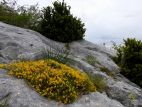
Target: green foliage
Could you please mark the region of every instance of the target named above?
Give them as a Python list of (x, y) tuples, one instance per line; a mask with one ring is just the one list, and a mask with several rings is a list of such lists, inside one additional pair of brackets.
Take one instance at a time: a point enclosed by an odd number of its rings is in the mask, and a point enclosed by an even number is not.
[(95, 57), (91, 55), (87, 55), (86, 57), (86, 61), (91, 65), (93, 65), (97, 62)]
[(9, 107), (8, 103), (9, 99), (11, 93), (9, 93), (6, 95), (1, 99), (0, 100), (0, 107)]
[(100, 75), (96, 75), (86, 72), (86, 73), (89, 77), (91, 80), (92, 82), (93, 80), (93, 82), (96, 87), (97, 91), (101, 92), (105, 92), (103, 91), (107, 90), (107, 80)]
[(141, 87), (142, 87), (142, 41), (134, 39), (127, 38), (129, 39), (125, 40), (124, 41), (124, 45), (120, 46), (117, 47), (117, 57), (114, 58), (116, 62), (120, 66), (122, 70), (121, 73), (125, 76), (129, 78), (129, 79), (137, 84)]
[(65, 48), (68, 50), (70, 50), (70, 43), (65, 43)]
[(93, 79), (93, 80), (98, 91), (101, 92), (105, 91), (107, 88), (107, 83), (106, 79), (105, 79), (102, 77), (98, 75), (96, 75)]
[(85, 31), (84, 26), (84, 25), (79, 18), (78, 20), (77, 17), (73, 17), (73, 16), (70, 12), (70, 6), (63, 2), (56, 1), (53, 3), (53, 7), (49, 6), (43, 9), (43, 16), (41, 22), (41, 27), (40, 32), (48, 38), (58, 41), (67, 43), (72, 41), (77, 40), (83, 39)]
[(101, 67), (100, 69), (103, 73), (104, 72), (109, 76), (113, 78), (115, 78), (116, 74), (115, 75), (114, 71), (110, 71), (109, 69), (105, 67)]
[(136, 95), (133, 93), (129, 93), (129, 95), (128, 96), (132, 103), (134, 103), (134, 102), (136, 99)]
[(70, 61), (69, 60), (68, 56), (70, 55), (70, 51), (67, 49), (65, 49), (61, 47), (59, 47), (54, 44), (53, 43), (50, 47), (50, 49), (47, 49), (45, 48), (46, 59), (52, 59), (61, 63), (66, 64)]
[(21, 27), (25, 28), (29, 28), (35, 30), (39, 29), (37, 28), (38, 26), (40, 15), (40, 11), (38, 9), (38, 5), (36, 4), (37, 5), (32, 5), (29, 7), (22, 6), (18, 6), (16, 1), (14, 0), (10, 1), (6, 0), (2, 0), (4, 1), (0, 2), (0, 21), (1, 21), (5, 23)]

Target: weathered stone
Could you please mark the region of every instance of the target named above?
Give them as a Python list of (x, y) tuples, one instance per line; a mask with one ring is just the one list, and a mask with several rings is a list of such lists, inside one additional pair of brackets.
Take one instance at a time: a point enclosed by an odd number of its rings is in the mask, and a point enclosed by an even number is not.
[(20, 49), (16, 47), (10, 46), (6, 47), (4, 47), (6, 48), (1, 51), (1, 55), (5, 58), (9, 59), (10, 60), (16, 60), (18, 55), (20, 54)]
[(8, 63), (8, 60), (4, 59), (6, 58), (0, 57), (0, 63)]
[(0, 42), (0, 50), (4, 49), (5, 45), (4, 43)]
[[(9, 76), (5, 70), (0, 70), (0, 99), (10, 93), (10, 98), (8, 102), (11, 107), (125, 107), (142, 107), (142, 89), (135, 84), (131, 82), (119, 73), (119, 67), (115, 64), (111, 58), (113, 56), (116, 54), (114, 50), (107, 49), (106, 47), (100, 46), (89, 42), (85, 40), (81, 40), (79, 41), (73, 42), (69, 44), (70, 49), (70, 53), (69, 57), (71, 60), (70, 64), (71, 66), (86, 72), (92, 73), (92, 75), (100, 75), (101, 77), (106, 79), (109, 88), (105, 91), (106, 95), (98, 92), (85, 95), (78, 99), (75, 103), (67, 105), (61, 104), (54, 101), (50, 101), (42, 97), (37, 93), (30, 87), (21, 79), (17, 79), (13, 77)], [(13, 26), (0, 22), (0, 63), (7, 63), (13, 60), (35, 60), (45, 58), (49, 51), (59, 52), (63, 53), (63, 50), (66, 49), (65, 44), (48, 39), (40, 34), (34, 31)], [(115, 78), (110, 76), (105, 72), (101, 72), (100, 67), (105, 67), (109, 70), (115, 74)], [(87, 60), (87, 55), (91, 55), (96, 58), (94, 58), (93, 64), (89, 64)]]
[(75, 103), (71, 105), (68, 106), (70, 107), (124, 107), (122, 104), (114, 100), (110, 99), (104, 94), (97, 92), (96, 93), (92, 93), (88, 95), (85, 95)]
[(122, 81), (118, 81), (118, 82), (113, 83), (115, 84), (110, 84), (109, 88), (107, 92), (108, 96), (113, 99), (115, 99), (122, 103), (123, 104), (127, 107), (141, 107), (142, 105), (142, 90), (136, 87), (131, 86), (131, 85), (126, 83)]

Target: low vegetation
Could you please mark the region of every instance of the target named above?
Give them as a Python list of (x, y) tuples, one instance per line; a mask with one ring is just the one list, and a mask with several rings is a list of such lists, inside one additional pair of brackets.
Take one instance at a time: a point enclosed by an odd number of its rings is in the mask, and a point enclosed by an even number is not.
[(121, 69), (121, 73), (128, 78), (133, 82), (137, 84), (141, 87), (142, 87), (142, 41), (140, 40), (136, 40), (135, 38), (133, 39), (128, 38), (127, 40), (124, 40), (124, 44), (119, 46), (115, 46), (115, 48), (117, 51), (117, 56), (113, 58), (115, 62), (119, 65)]
[[(66, 64), (70, 61), (68, 56), (70, 55), (70, 50), (66, 49), (66, 46), (65, 48), (59, 47), (56, 45), (52, 44), (52, 46), (50, 46), (50, 49), (47, 49), (45, 48), (46, 59), (51, 59), (61, 63)], [(53, 50), (54, 49), (56, 50)]]
[(95, 65), (96, 61), (97, 62), (96, 58), (92, 55), (87, 55), (86, 57), (86, 61), (91, 65)]
[(89, 77), (96, 87), (97, 91), (102, 92), (106, 91), (107, 89), (107, 80), (100, 75), (95, 74), (97, 75), (93, 74), (92, 74), (88, 72), (86, 72)]
[(136, 99), (136, 95), (134, 93), (130, 93), (129, 92), (128, 97), (132, 103), (134, 103)]
[(110, 71), (109, 69), (105, 67), (101, 67), (100, 70), (105, 73), (109, 76), (113, 78), (117, 77), (116, 76), (115, 72), (114, 71)]
[(8, 107), (8, 105), (6, 101), (1, 103), (0, 102), (0, 107)]
[(9, 102), (9, 98), (11, 93), (8, 93), (8, 94), (4, 96), (4, 97), (0, 99), (0, 107), (9, 107), (8, 100)]
[(55, 100), (66, 104), (74, 102), (80, 95), (87, 94), (87, 93), (96, 91), (96, 88), (92, 81), (89, 79), (88, 75), (84, 73), (60, 63), (57, 62), (53, 60), (39, 60), (37, 61), (26, 61), (8, 64), (9, 65), (0, 66), (3, 68), (8, 70), (10, 75), (13, 75), (19, 78), (21, 78), (25, 79), (28, 83), (30, 85), (39, 93), (43, 96), (47, 97), (47, 98)]

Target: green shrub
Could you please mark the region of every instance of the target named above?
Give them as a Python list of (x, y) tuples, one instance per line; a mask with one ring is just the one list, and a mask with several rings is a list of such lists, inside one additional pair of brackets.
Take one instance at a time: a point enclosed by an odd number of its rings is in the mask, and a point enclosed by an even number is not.
[(142, 41), (134, 39), (127, 38), (129, 39), (125, 40), (124, 39), (124, 44), (120, 46), (119, 46), (115, 49), (117, 49), (117, 56), (114, 58), (116, 62), (121, 68), (121, 73), (132, 81), (137, 84), (141, 87), (142, 87)]
[(77, 40), (83, 39), (85, 31), (84, 26), (84, 25), (79, 18), (78, 20), (77, 17), (73, 17), (73, 16), (70, 12), (70, 6), (63, 2), (56, 1), (53, 3), (53, 7), (49, 6), (43, 9), (43, 16), (41, 22), (41, 27), (40, 32), (45, 36), (48, 38), (55, 40), (55, 41), (66, 42), (66, 43), (71, 42)]

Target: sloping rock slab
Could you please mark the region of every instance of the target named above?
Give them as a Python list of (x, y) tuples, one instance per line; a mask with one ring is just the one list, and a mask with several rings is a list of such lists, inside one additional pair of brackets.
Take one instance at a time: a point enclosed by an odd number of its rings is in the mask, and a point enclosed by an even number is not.
[[(119, 107), (123, 106), (120, 103), (127, 107), (142, 107), (142, 96), (141, 92), (142, 92), (141, 88), (136, 85), (132, 84), (129, 80), (127, 82), (125, 78), (120, 78), (120, 76), (119, 72), (120, 72), (119, 68), (110, 57), (115, 56), (115, 51), (108, 49), (105, 47), (94, 44), (85, 40), (81, 40), (79, 41), (73, 42), (69, 44), (71, 53), (70, 56), (74, 61), (71, 65), (83, 71), (94, 73), (102, 76), (107, 79), (108, 84), (109, 88), (107, 92), (108, 97), (105, 95), (101, 93), (96, 93), (84, 96), (75, 103), (70, 105), (66, 105), (60, 104), (54, 101), (49, 101), (46, 99), (42, 97), (27, 85), (23, 80), (14, 78), (15, 77), (8, 76), (4, 70), (0, 70), (0, 99), (5, 96), (9, 93), (11, 93), (9, 103), (11, 107), (51, 107), (62, 106), (81, 107), (79, 106), (86, 107), (118, 107), (115, 105), (121, 106)], [(52, 51), (59, 52), (63, 50), (61, 49), (65, 49), (65, 44), (61, 43), (48, 39), (42, 35), (34, 31), (17, 27), (0, 22), (0, 63), (8, 63), (13, 60), (34, 60), (38, 59), (45, 58), (47, 53), (47, 50)], [(105, 67), (118, 75), (116, 79), (115, 79), (106, 74), (108, 73), (101, 72), (100, 67)], [(95, 57), (95, 64), (90, 64), (85, 60), (88, 55)], [(86, 102), (86, 98), (87, 100), (89, 102)]]

